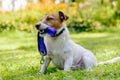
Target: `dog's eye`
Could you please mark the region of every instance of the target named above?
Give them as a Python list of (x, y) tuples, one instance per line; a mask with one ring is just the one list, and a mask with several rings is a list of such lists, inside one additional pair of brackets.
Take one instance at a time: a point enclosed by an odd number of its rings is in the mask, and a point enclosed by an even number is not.
[(46, 21), (49, 21), (55, 19), (50, 17), (46, 19), (48, 20)]

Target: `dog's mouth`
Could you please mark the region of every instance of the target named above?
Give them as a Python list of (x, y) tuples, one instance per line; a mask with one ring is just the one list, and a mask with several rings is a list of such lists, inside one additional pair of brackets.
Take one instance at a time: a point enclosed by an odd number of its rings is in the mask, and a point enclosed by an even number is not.
[(43, 23), (40, 24), (38, 24), (34, 27), (36, 27), (39, 33), (40, 34), (44, 35), (45, 34), (49, 34), (51, 36), (55, 36), (57, 31), (55, 31), (57, 30), (48, 25)]
[(40, 34), (44, 34), (45, 32), (45, 30), (41, 29), (43, 30), (39, 30)]

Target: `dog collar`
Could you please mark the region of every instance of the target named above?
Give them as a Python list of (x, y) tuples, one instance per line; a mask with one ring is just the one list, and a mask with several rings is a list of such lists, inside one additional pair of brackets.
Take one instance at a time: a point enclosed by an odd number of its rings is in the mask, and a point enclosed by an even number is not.
[(64, 27), (61, 31), (54, 36), (51, 37), (56, 37), (62, 34), (65, 30), (65, 29)]

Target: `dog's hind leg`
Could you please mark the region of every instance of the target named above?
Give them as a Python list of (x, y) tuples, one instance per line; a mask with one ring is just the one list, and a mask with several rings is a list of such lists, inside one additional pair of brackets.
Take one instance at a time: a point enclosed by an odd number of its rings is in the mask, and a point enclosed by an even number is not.
[(71, 69), (73, 70), (80, 69), (84, 69), (85, 67), (85, 63), (84, 65), (83, 59), (80, 59), (77, 64), (72, 66)]
[(74, 58), (70, 57), (66, 59), (64, 65), (64, 70), (66, 71), (70, 71), (71, 70), (72, 62), (73, 64), (73, 59)]
[(84, 57), (83, 58), (83, 62), (84, 60), (85, 67), (87, 70), (88, 71), (92, 71), (92, 67), (96, 65), (96, 60), (86, 56)]

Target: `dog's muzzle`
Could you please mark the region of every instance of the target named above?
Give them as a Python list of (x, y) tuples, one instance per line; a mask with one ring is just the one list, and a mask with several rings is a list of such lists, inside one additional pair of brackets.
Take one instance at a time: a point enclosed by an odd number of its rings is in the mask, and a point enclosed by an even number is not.
[(38, 23), (35, 25), (36, 29), (41, 33), (39, 34), (44, 34), (45, 33), (45, 29), (49, 26), (43, 23)]

